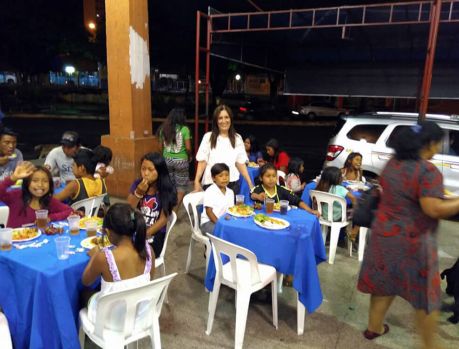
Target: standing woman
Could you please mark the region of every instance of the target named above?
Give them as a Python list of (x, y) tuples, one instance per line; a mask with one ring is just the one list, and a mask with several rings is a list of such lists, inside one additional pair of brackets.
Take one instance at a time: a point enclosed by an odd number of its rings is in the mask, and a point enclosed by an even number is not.
[(459, 212), (459, 199), (444, 200), (442, 173), (429, 161), (441, 149), (443, 134), (442, 129), (433, 122), (421, 122), (421, 123), (401, 130), (393, 144), (395, 155), (387, 164), (380, 177), (382, 194), (372, 227), (368, 248), (364, 257), (357, 287), (360, 291), (371, 295), (368, 328), (363, 334), (365, 338), (371, 340), (389, 331), (389, 326), (383, 323), (386, 313), (395, 297), (400, 296), (410, 303), (415, 311), (416, 322), (422, 342), (422, 348), (438, 348), (436, 341), (437, 322), (441, 301), (440, 278), (438, 269), (437, 242), (437, 228), (439, 219), (446, 218)]
[(265, 146), (266, 147), (266, 151), (268, 158), (268, 162), (273, 163), (277, 170), (283, 171), (286, 175), (288, 172), (288, 166), (290, 159), (289, 155), (285, 151), (281, 151), (278, 140), (273, 138), (268, 141)]
[(168, 168), (171, 179), (177, 190), (177, 204), (174, 210), (179, 207), (185, 194), (189, 180), (189, 163), (192, 157), (191, 152), (191, 136), (189, 128), (186, 125), (186, 117), (183, 108), (174, 108), (169, 112), (168, 116), (161, 126), (159, 132), (160, 146)]
[(204, 135), (195, 158), (198, 162), (194, 184), (194, 190), (197, 191), (204, 189), (213, 183), (210, 170), (215, 163), (224, 163), (230, 168), (230, 182), (228, 187), (233, 190), (235, 194), (239, 194), (239, 175), (241, 174), (247, 182), (251, 190), (253, 188), (253, 184), (247, 170), (246, 163), (248, 161), (242, 137), (236, 133), (233, 124), (233, 118), (231, 110), (227, 105), (219, 105), (213, 113), (212, 130)]

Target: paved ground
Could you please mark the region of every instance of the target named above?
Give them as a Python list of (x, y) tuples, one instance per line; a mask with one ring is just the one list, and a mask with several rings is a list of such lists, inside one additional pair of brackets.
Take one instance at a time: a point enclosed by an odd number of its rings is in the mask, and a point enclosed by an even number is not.
[[(366, 326), (368, 307), (368, 296), (358, 292), (355, 287), (359, 269), (359, 263), (356, 258), (347, 256), (345, 249), (339, 249), (334, 265), (323, 263), (318, 267), (324, 299), (323, 304), (316, 313), (306, 316), (304, 336), (296, 336), (296, 314), (295, 293), (292, 288), (285, 287), (283, 294), (279, 295), (279, 328), (277, 332), (272, 325), (271, 305), (255, 301), (251, 302), (248, 317), (244, 343), (244, 348), (314, 348), (327, 349), (338, 348), (342, 349), (377, 348), (420, 348), (416, 335), (412, 309), (404, 300), (396, 299), (388, 315), (387, 320), (391, 327), (391, 332), (387, 335), (370, 342), (362, 337), (361, 332)], [(205, 261), (203, 257), (203, 246), (196, 247), (193, 256), (192, 266), (190, 274), (185, 274), (184, 270), (190, 236), (189, 223), (183, 207), (179, 212), (177, 224), (173, 230), (166, 254), (166, 267), (168, 273), (175, 272), (179, 273), (169, 288), (169, 304), (164, 305), (160, 321), (162, 347), (176, 349), (201, 348), (234, 348), (235, 309), (234, 304), (234, 292), (228, 288), (222, 287), (215, 318), (213, 332), (209, 337), (206, 333), (208, 293), (205, 292), (203, 284)], [(459, 254), (459, 223), (442, 221), (440, 228), (440, 266), (441, 270), (452, 265)], [(459, 348), (459, 325), (452, 325), (446, 321), (448, 314), (442, 314), (439, 333), (445, 348)], [(140, 344), (140, 348), (150, 348), (149, 340), (143, 340)], [(447, 302), (452, 300), (444, 296)], [(442, 289), (447, 286), (443, 282)]]

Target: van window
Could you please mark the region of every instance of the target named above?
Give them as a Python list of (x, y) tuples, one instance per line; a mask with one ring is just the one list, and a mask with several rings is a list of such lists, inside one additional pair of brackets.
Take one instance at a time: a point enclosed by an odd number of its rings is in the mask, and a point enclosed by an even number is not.
[(443, 153), (448, 155), (459, 156), (459, 131), (451, 130), (447, 131), (445, 137), (448, 141), (446, 145), (445, 143), (443, 148), (444, 152)]
[(409, 127), (411, 127), (412, 126), (408, 126), (404, 125), (406, 126), (398, 126), (394, 128), (391, 134), (387, 140), (386, 142), (386, 146), (390, 148), (393, 148), (393, 146), (392, 144), (394, 140), (397, 136), (400, 131)]
[(363, 139), (368, 143), (376, 143), (382, 133), (386, 127), (386, 125), (357, 125), (348, 132), (347, 137), (350, 139), (359, 141)]

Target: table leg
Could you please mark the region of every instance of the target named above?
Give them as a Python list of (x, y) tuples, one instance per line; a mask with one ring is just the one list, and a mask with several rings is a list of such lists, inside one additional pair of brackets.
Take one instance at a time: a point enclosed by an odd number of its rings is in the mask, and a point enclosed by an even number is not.
[(299, 296), (297, 292), (297, 334), (299, 335), (303, 335), (304, 331), (305, 309), (305, 307), (304, 306), (299, 299)]

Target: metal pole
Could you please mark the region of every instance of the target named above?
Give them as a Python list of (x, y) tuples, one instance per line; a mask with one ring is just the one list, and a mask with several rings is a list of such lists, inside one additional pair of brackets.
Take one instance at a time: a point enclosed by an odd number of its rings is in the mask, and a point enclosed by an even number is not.
[(196, 155), (198, 149), (199, 143), (198, 144), (199, 132), (198, 128), (199, 126), (199, 78), (200, 56), (200, 13), (201, 12), (197, 11), (196, 18), (196, 37), (195, 60), (195, 114), (194, 137), (194, 151)]
[(429, 37), (428, 41), (425, 65), (423, 78), (421, 90), (419, 100), (419, 121), (424, 121), (427, 113), (432, 77), (433, 66), (439, 26), (441, 10), (441, 0), (436, 0), (432, 5)]
[(206, 69), (205, 102), (205, 108), (206, 112), (205, 119), (205, 132), (208, 132), (209, 126), (209, 97), (210, 75), (210, 61), (211, 41), (211, 37), (212, 21), (210, 16), (207, 16), (207, 32), (206, 55)]

